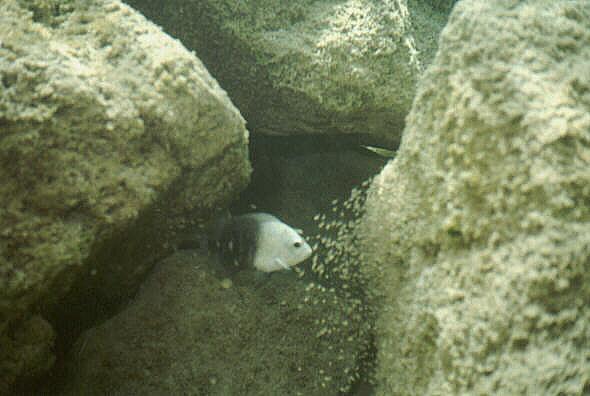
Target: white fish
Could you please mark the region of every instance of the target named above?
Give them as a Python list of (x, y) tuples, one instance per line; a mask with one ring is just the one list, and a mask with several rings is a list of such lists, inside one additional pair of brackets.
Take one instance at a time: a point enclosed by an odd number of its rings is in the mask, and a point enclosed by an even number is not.
[(271, 272), (289, 269), (310, 257), (313, 250), (297, 231), (274, 216), (266, 213), (255, 212), (233, 217), (226, 216), (218, 222), (214, 237), (216, 244), (220, 248), (222, 259), (227, 262), (236, 262), (242, 266), (252, 266), (261, 272)]

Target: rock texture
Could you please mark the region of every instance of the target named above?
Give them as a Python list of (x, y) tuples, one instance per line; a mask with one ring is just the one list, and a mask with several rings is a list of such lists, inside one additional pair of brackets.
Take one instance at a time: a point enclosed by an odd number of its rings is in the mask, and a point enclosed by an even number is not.
[(429, 63), (435, 51), (438, 34), (446, 22), (447, 6), (438, 8), (422, 1), (388, 0), (325, 1), (311, 0), (286, 2), (278, 0), (254, 0), (238, 2), (225, 0), (187, 1), (129, 0), (131, 4), (197, 53), (211, 72), (228, 92), (248, 122), (249, 129), (255, 132), (276, 135), (343, 133), (361, 135), (367, 141), (396, 147), (415, 92), (415, 86), (423, 66)]
[(361, 233), (367, 264), (364, 271), (372, 278), (380, 308), (378, 324), (378, 395), (448, 395), (453, 394), (588, 395), (590, 391), (590, 3), (586, 1), (502, 1), (466, 0), (457, 4), (441, 37), (439, 52), (421, 82), (397, 158), (389, 163), (373, 184)]
[[(172, 394), (201, 395), (336, 395), (341, 387), (346, 389), (360, 347), (354, 340), (357, 329), (351, 325), (345, 311), (337, 304), (320, 293), (314, 296), (307, 291), (306, 284), (292, 272), (277, 273), (264, 281), (256, 280), (254, 273), (246, 271), (228, 276), (214, 258), (201, 255), (196, 251), (182, 251), (164, 260), (143, 284), (137, 298), (123, 311), (105, 323), (86, 332), (72, 351), (64, 388), (57, 394), (70, 395), (124, 395), (135, 394), (158, 395)], [(340, 324), (329, 333), (319, 336), (329, 318)]]
[(197, 58), (134, 11), (116, 1), (29, 1), (5, 0), (0, 8), (0, 394), (19, 376), (24, 380), (50, 367), (54, 356), (51, 350), (55, 334), (47, 319), (60, 326), (65, 313), (92, 311), (95, 300), (72, 299), (78, 306), (59, 303), (74, 283), (78, 290), (92, 291), (91, 296), (111, 298), (129, 292), (146, 271), (152, 261), (166, 252), (176, 216), (190, 208), (199, 214), (236, 194), (248, 181), (247, 134), (242, 117)]

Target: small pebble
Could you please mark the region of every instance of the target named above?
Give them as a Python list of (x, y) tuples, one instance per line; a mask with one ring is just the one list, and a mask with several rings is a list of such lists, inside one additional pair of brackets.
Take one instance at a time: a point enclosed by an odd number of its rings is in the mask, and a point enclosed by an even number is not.
[(220, 282), (221, 287), (224, 289), (228, 289), (232, 287), (233, 285), (233, 284), (231, 280), (232, 279), (226, 278)]

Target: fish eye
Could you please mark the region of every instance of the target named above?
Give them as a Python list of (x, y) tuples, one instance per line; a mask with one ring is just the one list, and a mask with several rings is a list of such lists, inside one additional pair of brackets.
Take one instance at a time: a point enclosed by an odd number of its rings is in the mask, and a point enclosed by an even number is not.
[(298, 242), (294, 242), (293, 246), (296, 248), (302, 247), (300, 246), (302, 245), (301, 242), (297, 241)]

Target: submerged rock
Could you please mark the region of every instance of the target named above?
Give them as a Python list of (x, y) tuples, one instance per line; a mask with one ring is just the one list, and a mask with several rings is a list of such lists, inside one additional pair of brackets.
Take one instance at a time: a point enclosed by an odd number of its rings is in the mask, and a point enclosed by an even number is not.
[[(241, 271), (229, 279), (217, 260), (199, 254), (195, 251), (180, 251), (159, 264), (143, 285), (132, 303), (112, 319), (84, 333), (70, 354), (65, 386), (59, 393), (65, 395), (127, 395), (131, 394), (246, 395), (335, 395), (341, 387), (346, 387), (360, 349), (357, 343), (351, 342), (357, 330), (337, 303), (330, 301), (321, 303), (320, 299), (328, 296), (319, 295), (311, 299), (305, 283), (292, 272), (276, 273), (264, 282), (256, 281), (256, 271)], [(324, 324), (329, 320), (339, 321), (340, 326), (326, 333)]]
[(416, 82), (424, 65), (429, 64), (435, 51), (438, 34), (446, 22), (447, 10), (422, 1), (379, 0), (337, 1), (309, 0), (299, 1), (256, 0), (239, 2), (225, 0), (187, 1), (129, 0), (131, 4), (190, 48), (195, 50), (211, 72), (221, 83), (244, 115), (251, 131), (273, 135), (320, 134), (358, 134), (368, 141), (396, 147), (415, 92)]
[(590, 91), (590, 4), (586, 1), (541, 1), (527, 2), (470, 0), (458, 3), (441, 37), (439, 53), (421, 82), (397, 158), (390, 162), (372, 185), (361, 230), (367, 275), (371, 278), (379, 306), (377, 327), (379, 395), (520, 394), (582, 395), (590, 392)]
[[(54, 358), (51, 351), (55, 334), (46, 319), (58, 326), (75, 326), (77, 314), (96, 311), (104, 300), (114, 301), (131, 292), (153, 261), (165, 254), (179, 215), (193, 208), (197, 214), (228, 200), (246, 184), (250, 170), (247, 158), (247, 133), (244, 121), (227, 96), (195, 56), (133, 10), (119, 2), (102, 0), (79, 2), (5, 0), (0, 7), (0, 393), (5, 392), (18, 376), (24, 381), (50, 367)], [(78, 297), (62, 300), (74, 284)]]

